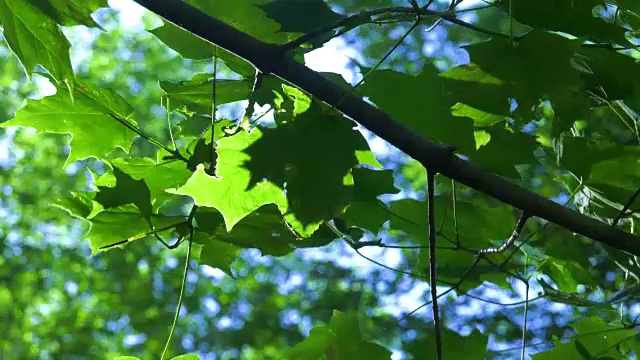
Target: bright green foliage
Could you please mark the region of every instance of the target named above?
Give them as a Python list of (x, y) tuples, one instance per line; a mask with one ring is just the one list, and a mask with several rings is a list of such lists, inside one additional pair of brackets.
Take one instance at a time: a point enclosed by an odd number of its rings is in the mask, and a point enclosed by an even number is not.
[[(137, 196), (148, 193), (148, 198), (139, 200), (140, 204), (138, 206), (141, 210), (150, 212), (149, 205), (151, 204), (156, 208), (160, 207), (171, 196), (164, 191), (184, 184), (191, 175), (185, 164), (175, 161), (161, 161), (158, 163), (148, 158), (143, 157), (127, 159), (119, 158), (110, 161), (114, 168), (114, 175), (120, 174), (129, 178), (123, 181), (128, 181), (134, 186), (139, 186), (139, 191)], [(103, 192), (106, 197), (106, 192), (116, 190), (104, 187), (96, 197), (97, 199)], [(127, 197), (123, 194), (115, 194), (116, 198), (121, 197)], [(125, 185), (124, 191), (129, 191), (132, 189)], [(120, 183), (116, 178), (115, 187), (117, 188)], [(140, 185), (141, 180), (144, 184)]]
[(196, 7), (204, 12), (232, 25), (237, 28), (263, 41), (271, 43), (284, 43), (292, 39), (292, 35), (280, 31), (281, 24), (269, 18), (265, 12), (258, 7), (271, 1), (269, 0), (242, 0), (231, 2), (213, 2), (206, 0), (188, 0), (186, 2)]
[[(73, 74), (69, 57), (69, 43), (55, 22), (69, 19), (59, 16), (59, 9), (52, 9), (52, 5), (45, 1), (41, 8), (32, 2), (24, 0), (3, 0), (0, 4), (0, 22), (4, 30), (3, 35), (12, 50), (20, 60), (26, 72), (31, 74), (35, 66), (39, 64), (48, 69), (55, 78), (60, 81), (73, 79)], [(90, 13), (92, 9), (85, 9)]]
[[(213, 96), (212, 85), (213, 78), (208, 74), (197, 74), (191, 80), (182, 82), (178, 84), (164, 81), (160, 81), (160, 85), (166, 93), (164, 99), (168, 108), (190, 113), (207, 114), (211, 113), (212, 101)], [(242, 100), (248, 97), (251, 88), (251, 84), (245, 81), (235, 80), (218, 80), (216, 83), (216, 94), (215, 98), (216, 104), (220, 105)]]
[(23, 126), (36, 128), (39, 132), (68, 133), (72, 135), (71, 144), (71, 151), (67, 163), (92, 157), (102, 158), (109, 154), (114, 148), (119, 147), (126, 150), (130, 147), (135, 133), (115, 121), (111, 114), (123, 118), (134, 127), (136, 123), (127, 119), (132, 114), (133, 110), (125, 100), (114, 92), (83, 83), (78, 83), (73, 97), (64, 87), (58, 87), (56, 94), (39, 100), (30, 100), (26, 106), (11, 120), (2, 124), (2, 126)]
[[(393, 350), (414, 359), (436, 359), (432, 315), (409, 313), (432, 300), (424, 284), (431, 269), (425, 168), (372, 138), (352, 120), (285, 80), (266, 73), (256, 81), (252, 64), (170, 23), (147, 14), (137, 23), (148, 30), (125, 29), (105, 0), (0, 0), (0, 22), (5, 43), (0, 48), (0, 113), (1, 123), (0, 184), (0, 307), (0, 358), (159, 358), (170, 330), (175, 330), (164, 359), (199, 359), (212, 354), (221, 359), (390, 359)], [(436, 143), (455, 146), (457, 157), (589, 216), (637, 235), (640, 179), (640, 54), (635, 46), (640, 28), (640, 7), (636, 0), (503, 0), (439, 19), (436, 12), (418, 17), (421, 22), (391, 54), (386, 54), (416, 19), (414, 4), (435, 11), (447, 11), (450, 2), (374, 0), (245, 0), (221, 1), (187, 0), (190, 5), (262, 41), (284, 45), (305, 34), (315, 35), (293, 50), (294, 59), (338, 36), (358, 52), (356, 67), (364, 81), (355, 89), (339, 73), (321, 73), (343, 88), (354, 91), (412, 131)], [(501, 247), (512, 235), (521, 211), (437, 175), (434, 192), (438, 287), (440, 310), (445, 359), (516, 359), (521, 352), (536, 359), (626, 359), (640, 356), (636, 319), (640, 269), (637, 258), (567, 231), (542, 219), (530, 219), (514, 244), (479, 258), (478, 250)], [(45, 96), (35, 91), (42, 80), (55, 85), (55, 94)], [(186, 242), (192, 250), (182, 283), (180, 271)], [(168, 328), (177, 302), (183, 306), (175, 329)], [(348, 18), (370, 8), (389, 8)], [(174, 251), (159, 249), (158, 238)]]
[(176, 227), (180, 223), (180, 219), (168, 216), (156, 216), (150, 217), (143, 215), (139, 209), (132, 205), (124, 205), (111, 209), (102, 211), (95, 216), (89, 219), (91, 223), (91, 231), (87, 234), (92, 250), (93, 254), (98, 253), (101, 247), (110, 245), (125, 240), (130, 241), (144, 238), (149, 233), (155, 229), (160, 229)]

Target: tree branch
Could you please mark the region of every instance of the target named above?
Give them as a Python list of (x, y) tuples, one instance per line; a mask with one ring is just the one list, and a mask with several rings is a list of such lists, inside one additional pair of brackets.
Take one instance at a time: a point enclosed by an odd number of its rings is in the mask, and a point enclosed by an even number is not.
[(640, 256), (640, 237), (636, 236), (584, 215), (556, 203), (506, 179), (484, 170), (452, 154), (449, 147), (435, 144), (396, 122), (385, 112), (369, 104), (359, 97), (295, 60), (285, 52), (281, 46), (263, 42), (179, 0), (134, 0), (139, 4), (169, 21), (202, 38), (231, 52), (248, 61), (265, 74), (271, 73), (289, 82), (334, 107), (372, 132), (423, 164), (427, 168), (493, 197), (505, 203), (520, 209), (530, 215), (548, 220), (569, 230), (618, 249)]

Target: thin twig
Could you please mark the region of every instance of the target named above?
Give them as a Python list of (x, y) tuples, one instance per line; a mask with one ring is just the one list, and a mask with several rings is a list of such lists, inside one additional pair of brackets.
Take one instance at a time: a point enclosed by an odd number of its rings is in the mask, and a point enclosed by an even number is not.
[(167, 122), (169, 134), (172, 144), (173, 150), (177, 151), (177, 147), (175, 139), (173, 132), (171, 121), (170, 100), (170, 96), (167, 96), (166, 99), (167, 118)]
[(99, 250), (103, 250), (130, 242), (131, 241), (139, 239), (168, 230), (176, 228), (186, 222), (182, 221), (177, 223), (166, 226), (159, 229), (152, 229), (152, 230), (142, 234), (130, 237), (131, 238), (126, 239), (107, 245), (98, 248)]
[(253, 85), (248, 99), (248, 103), (245, 109), (244, 114), (241, 119), (239, 125), (242, 126), (246, 123), (246, 124), (250, 124), (254, 113), (256, 101), (256, 93), (260, 88), (262, 84), (264, 76), (263, 72), (256, 68), (255, 73)]
[(176, 149), (172, 149), (161, 143), (145, 133), (142, 130), (128, 122), (128, 121), (117, 116), (112, 113), (109, 113), (110, 116), (127, 128), (143, 138), (153, 145), (159, 148), (164, 150), (171, 155), (172, 158), (188, 163), (188, 160), (180, 154), (180, 152)]
[(522, 231), (526, 223), (530, 216), (527, 213), (523, 212), (517, 223), (513, 232), (509, 239), (501, 246), (496, 248), (491, 248), (481, 249), (478, 253), (481, 255), (492, 254), (497, 253), (501, 253), (505, 251), (514, 244), (516, 240), (520, 237)]
[(186, 259), (180, 291), (179, 295), (178, 302), (171, 329), (166, 343), (160, 359), (164, 360), (166, 355), (169, 349), (171, 341), (175, 332), (179, 318), (181, 307), (182, 307), (184, 291), (186, 286), (186, 281), (189, 269), (189, 264), (191, 259), (191, 255), (193, 236), (193, 227), (190, 227), (190, 234), (189, 239)]
[(408, 271), (397, 269), (381, 263), (363, 254), (357, 249), (354, 248), (354, 249), (358, 255), (374, 264), (379, 266), (383, 268), (394, 272), (400, 274), (406, 275), (417, 279), (427, 280), (429, 279), (425, 276), (415, 273)]
[(640, 194), (640, 188), (638, 188), (630, 198), (619, 213), (613, 221), (612, 226), (612, 227), (616, 227), (618, 223), (621, 219), (626, 213), (629, 209), (632, 204), (635, 200)]
[(429, 236), (429, 272), (432, 303), (434, 327), (435, 327), (436, 357), (437, 360), (442, 360), (442, 336), (438, 304), (437, 283), (437, 262), (436, 255), (437, 251), (436, 246), (436, 239), (435, 200), (435, 173), (431, 170), (427, 169), (428, 189), (428, 214)]
[(526, 340), (527, 328), (528, 319), (529, 305), (529, 294), (530, 286), (528, 281), (525, 282), (525, 299), (524, 308), (523, 321), (522, 336), (522, 340), (521, 338), (522, 343), (521, 360), (525, 360), (526, 350), (527, 344)]
[(211, 135), (210, 142), (211, 150), (209, 154), (209, 163), (211, 167), (214, 167), (215, 153), (215, 149), (214, 136), (215, 138), (214, 124), (216, 120), (217, 102), (217, 67), (218, 59), (217, 55), (218, 47), (215, 47), (213, 59), (213, 72), (212, 95), (212, 99), (211, 122)]
[(453, 11), (437, 11), (428, 9), (427, 6), (417, 9), (413, 7), (389, 7), (367, 10), (360, 13), (347, 16), (332, 24), (326, 25), (311, 31), (304, 35), (283, 45), (281, 49), (288, 51), (296, 48), (303, 44), (320, 36), (341, 27), (347, 27), (351, 29), (364, 24), (373, 22), (372, 17), (384, 14), (412, 14), (418, 16), (425, 15), (438, 17), (452, 23), (468, 29), (488, 35), (507, 37), (509, 36), (506, 34), (485, 29), (458, 19)]

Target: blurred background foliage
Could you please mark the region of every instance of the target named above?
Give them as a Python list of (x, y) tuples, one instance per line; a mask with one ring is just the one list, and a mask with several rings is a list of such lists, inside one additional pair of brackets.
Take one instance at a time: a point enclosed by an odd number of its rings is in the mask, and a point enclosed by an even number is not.
[[(69, 152), (67, 135), (36, 134), (32, 129), (0, 129), (0, 306), (0, 357), (4, 359), (99, 359), (127, 353), (145, 359), (157, 358), (166, 339), (178, 298), (184, 250), (169, 251), (151, 240), (135, 242), (123, 249), (92, 257), (87, 241), (82, 238), (87, 226), (50, 204), (68, 191), (92, 187), (93, 177), (88, 168), (100, 173), (101, 164), (92, 159), (62, 167)], [(429, 306), (408, 317), (404, 316), (428, 300), (428, 287), (421, 281), (370, 262), (339, 241), (325, 248), (296, 251), (282, 258), (262, 257), (258, 251), (245, 250), (234, 264), (235, 279), (194, 261), (189, 272), (185, 301), (172, 350), (174, 354), (198, 352), (202, 359), (276, 359), (282, 349), (302, 341), (314, 324), (329, 321), (333, 309), (360, 315), (364, 334), (395, 350), (394, 358), (421, 358), (432, 330)], [(210, 62), (186, 61), (145, 30), (159, 25), (156, 17), (148, 15), (136, 20), (122, 14), (128, 10), (100, 9), (93, 17), (106, 31), (78, 26), (64, 29), (72, 45), (72, 60), (78, 77), (118, 91), (137, 109), (140, 127), (155, 137), (168, 140), (158, 80), (183, 80), (211, 68)], [(522, 326), (524, 283), (510, 279), (511, 285), (500, 288), (488, 283), (464, 296), (450, 295), (441, 301), (447, 326), (465, 335), (478, 331), (488, 335), (490, 358), (516, 358)], [(598, 246), (581, 247), (566, 230), (539, 221), (530, 226), (536, 232), (528, 246), (541, 246), (548, 256), (549, 266), (538, 270), (550, 276), (561, 267), (579, 266), (589, 269), (589, 274), (575, 274), (575, 283), (592, 283), (592, 289), (622, 289), (625, 278), (614, 259)], [(420, 25), (381, 67), (416, 74), (429, 62), (444, 70), (468, 61), (468, 55), (460, 46), (485, 39), (482, 35), (445, 23), (427, 32), (429, 25)], [(585, 315), (583, 309), (539, 299), (529, 304), (528, 342), (532, 353), (548, 349), (552, 339), (574, 335), (568, 324)], [(30, 98), (40, 98), (51, 88), (43, 78), (35, 75), (31, 83), (5, 44), (0, 42), (0, 121), (8, 120)], [(411, 25), (403, 23), (390, 26), (364, 25), (333, 42), (348, 47), (360, 65), (373, 66), (398, 40)], [(421, 166), (385, 146), (379, 154), (387, 168), (393, 169), (404, 196), (423, 199), (426, 180)], [(563, 187), (552, 179), (561, 174), (553, 162), (537, 166), (524, 166), (519, 170), (525, 183), (546, 197), (568, 200)], [(584, 133), (585, 138), (608, 136), (623, 144), (633, 141), (611, 111), (602, 110)], [(360, 252), (397, 270), (410, 271), (419, 260), (416, 250), (367, 249)], [(327, 2), (337, 12), (353, 13), (368, 7), (407, 5), (404, 0), (331, 0)], [(503, 13), (492, 8), (470, 14), (467, 20), (489, 29), (506, 30), (509, 21)], [(540, 111), (538, 120), (528, 125), (530, 133), (549, 133), (551, 111)], [(464, 200), (495, 205), (495, 201), (475, 192), (466, 192)], [(136, 140), (132, 153), (150, 155), (154, 150), (147, 142)], [(442, 197), (451, 192), (451, 183), (439, 178), (438, 189)], [(384, 235), (399, 242), (402, 235), (390, 231)], [(122, 8), (137, 6), (127, 1), (117, 2)], [(348, 65), (358, 78), (356, 62)], [(588, 313), (598, 315), (598, 309), (588, 309)], [(531, 298), (540, 289), (531, 289)], [(444, 10), (448, 3), (438, 4)]]

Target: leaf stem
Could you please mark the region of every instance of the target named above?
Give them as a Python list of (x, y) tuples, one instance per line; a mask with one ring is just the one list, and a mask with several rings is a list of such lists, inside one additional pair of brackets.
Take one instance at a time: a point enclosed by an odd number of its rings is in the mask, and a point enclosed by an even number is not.
[(112, 113), (109, 113), (110, 116), (127, 128), (143, 138), (153, 145), (159, 148), (164, 150), (170, 154), (175, 158), (180, 160), (188, 164), (188, 160), (181, 155), (178, 150), (173, 150), (156, 140), (142, 131), (142, 130), (126, 121), (126, 120), (121, 118), (117, 116)]
[[(176, 311), (170, 332), (170, 333), (161, 356), (161, 360), (164, 360), (167, 353), (177, 325), (183, 300), (184, 291), (190, 263), (192, 246), (193, 228), (190, 229), (191, 233), (190, 234), (186, 260), (183, 275), (179, 297)], [(192, 214), (196, 212), (192, 210)]]
[(167, 119), (168, 129), (171, 140), (173, 147), (174, 150), (177, 150), (177, 147), (175, 139), (172, 128), (171, 121), (170, 101), (170, 97), (168, 95), (166, 99)]

